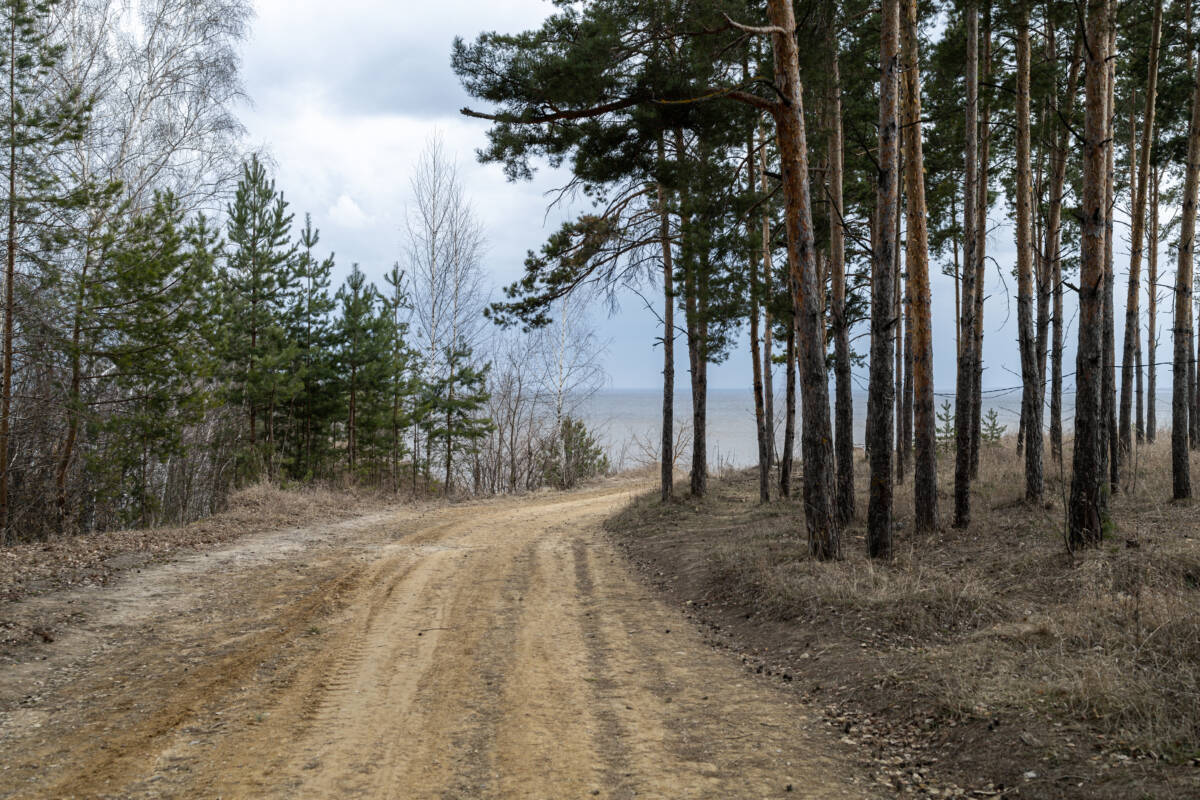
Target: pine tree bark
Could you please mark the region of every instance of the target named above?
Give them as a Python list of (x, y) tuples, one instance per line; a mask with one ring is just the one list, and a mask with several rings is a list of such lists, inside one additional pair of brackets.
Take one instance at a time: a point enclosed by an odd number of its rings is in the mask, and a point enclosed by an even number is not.
[[(1143, 414), (1143, 396), (1141, 335), (1139, 314), (1135, 314), (1133, 319), (1134, 363), (1134, 387), (1132, 401), (1137, 416), (1130, 420), (1137, 442), (1140, 446), (1144, 441)], [(1136, 116), (1137, 96), (1135, 91), (1130, 93), (1131, 108), (1129, 122), (1130, 135), (1128, 153), (1130, 208), (1133, 215), (1138, 192), (1137, 145), (1137, 120)], [(1123, 355), (1121, 372), (1122, 376), (1121, 393), (1118, 397), (1118, 416), (1119, 444), (1122, 448), (1122, 457), (1125, 463), (1130, 463), (1133, 443), (1119, 439), (1126, 431), (1124, 415), (1125, 364), (1128, 357)], [(1126, 326), (1123, 343), (1127, 343), (1130, 337), (1128, 311), (1127, 307)], [(1139, 238), (1144, 242), (1144, 229), (1142, 237), (1133, 237), (1131, 232), (1131, 252), (1135, 248), (1132, 242)], [(1133, 281), (1132, 258), (1127, 280)], [(1134, 302), (1138, 302), (1141, 297), (1135, 297)]]
[[(771, 303), (774, 296), (773, 282), (774, 278), (773, 249), (771, 245), (770, 215), (764, 211), (761, 224), (762, 230), (763, 295), (766, 299), (764, 311), (763, 354), (764, 373), (763, 378), (764, 404), (767, 438), (767, 473), (777, 461), (777, 455), (775, 436), (775, 420), (773, 370), (773, 320), (771, 312)], [(770, 189), (767, 173), (765, 134), (761, 134), (762, 143), (759, 154), (759, 188), (765, 197)], [(790, 492), (790, 471), (789, 473), (789, 494)], [(762, 131), (760, 123), (760, 135)]]
[[(1114, 296), (1115, 274), (1114, 252), (1115, 248), (1113, 213), (1115, 202), (1115, 148), (1111, 143), (1114, 139), (1115, 127), (1115, 59), (1108, 62), (1106, 113), (1107, 135), (1111, 144), (1106, 148), (1105, 197), (1106, 218), (1104, 300), (1102, 402), (1104, 425), (1104, 443), (1107, 450), (1102, 457), (1109, 473), (1109, 491), (1104, 500), (1117, 492), (1121, 466), (1117, 432), (1115, 364), (1115, 317)], [(1108, 53), (1114, 54), (1116, 49), (1116, 26), (1114, 12), (1110, 9)]]
[[(662, 258), (664, 302), (663, 311), (663, 381), (660, 489), (661, 502), (668, 503), (673, 495), (674, 461), (674, 353), (675, 332), (674, 327), (674, 270), (669, 215), (664, 187), (659, 183), (657, 190)], [(659, 162), (665, 162), (664, 144), (660, 137), (658, 144)]]
[[(765, 250), (767, 246), (769, 230), (765, 218), (759, 232), (764, 244), (754, 252), (755, 248), (751, 248), (750, 257), (749, 296), (750, 304), (750, 343), (758, 457), (760, 503), (770, 502), (770, 469), (764, 394), (763, 367), (760, 361), (760, 298), (759, 273), (760, 259), (765, 268)], [(747, 154), (749, 189), (752, 193), (755, 188), (755, 141), (752, 133)]]
[(696, 266), (693, 262), (687, 269), (685, 281), (685, 312), (687, 329), (692, 401), (692, 461), (690, 475), (690, 490), (693, 497), (705, 497), (707, 489), (707, 446), (706, 442), (707, 394), (707, 325), (703, 317), (696, 274)]
[[(990, 206), (989, 181), (991, 131), (991, 97), (984, 97), (979, 129), (979, 164), (977, 182), (979, 195), (976, 207), (978, 218), (975, 231), (978, 240), (975, 253), (974, 332), (972, 392), (971, 447), (970, 475), (972, 480), (978, 477), (981, 445), (982, 395), (984, 316), (988, 214)], [(983, 28), (981, 33), (982, 55), (982, 83), (990, 84), (992, 69), (992, 14), (991, 1), (983, 2)]]
[(1188, 366), (1191, 362), (1193, 273), (1194, 267), (1194, 243), (1197, 207), (1197, 191), (1200, 186), (1200, 67), (1193, 76), (1194, 86), (1188, 144), (1188, 152), (1182, 201), (1182, 211), (1175, 292), (1175, 315), (1173, 329), (1174, 356), (1173, 360), (1172, 453), (1173, 496), (1177, 501), (1191, 498), (1190, 465), (1189, 461), (1191, 392)]
[[(773, 318), (771, 310), (774, 297), (774, 270), (770, 237), (770, 217), (764, 213), (762, 225), (763, 293), (764, 299), (762, 361), (764, 368), (763, 377), (764, 407), (767, 441), (767, 475), (777, 462), (773, 369)], [(766, 170), (766, 149), (764, 135), (760, 155), (760, 180), (764, 195), (768, 189)]]
[(932, 531), (937, 525), (936, 411), (934, 398), (931, 296), (921, 117), (921, 88), (917, 31), (917, 0), (905, 0), (903, 33), (904, 69), (906, 84), (904, 111), (907, 214), (906, 264), (908, 273), (909, 321), (911, 337), (912, 408), (915, 444), (914, 459), (914, 530), (919, 533)]
[(773, 280), (771, 259), (766, 257), (763, 275), (763, 295), (766, 299), (763, 311), (763, 329), (762, 362), (764, 366), (763, 377), (764, 409), (767, 449), (767, 469), (768, 475), (777, 463), (778, 456), (776, 439), (773, 365), (773, 321), (770, 303), (773, 296)]
[(1106, 186), (1106, 149), (1109, 145), (1106, 116), (1108, 33), (1109, 23), (1108, 0), (1089, 0), (1087, 8), (1087, 30), (1084, 128), (1080, 274), (1075, 423), (1072, 484), (1068, 512), (1068, 541), (1072, 548), (1097, 544), (1102, 536), (1102, 486), (1107, 477), (1102, 469), (1101, 456), (1103, 425), (1101, 404), (1103, 296), (1105, 266)]
[(794, 10), (791, 0), (768, 0), (768, 15), (775, 30), (772, 34), (777, 87), (784, 101), (774, 107), (779, 145), (790, 270), (797, 290), (799, 314), (797, 324), (803, 421), (802, 434), (802, 456), (804, 464), (804, 500), (811, 555), (821, 560), (841, 557), (840, 524), (834, 509), (835, 487), (824, 334), (823, 293), (818, 283), (808, 170), (808, 160)]
[[(692, 409), (692, 455), (690, 471), (690, 492), (693, 497), (704, 497), (707, 490), (707, 445), (706, 441), (707, 395), (707, 325), (697, 272), (704, 268), (696, 263), (701, 256), (690, 252), (688, 241), (691, 235), (689, 214), (680, 214), (680, 233), (683, 244), (682, 251), (685, 325), (688, 351)], [(686, 151), (682, 129), (676, 128), (674, 132), (675, 146), (678, 158), (683, 158)]]
[(976, 234), (978, 219), (976, 208), (978, 193), (977, 177), (978, 161), (977, 143), (978, 107), (978, 9), (972, 2), (966, 9), (967, 62), (965, 66), (966, 96), (964, 197), (963, 212), (963, 255), (960, 334), (961, 340), (958, 356), (956, 390), (956, 446), (954, 527), (964, 528), (970, 525), (970, 473), (972, 457), (971, 442), (976, 321), (975, 313), (976, 269), (978, 238)]
[(1147, 337), (1147, 382), (1146, 437), (1148, 445), (1155, 443), (1157, 435), (1157, 405), (1156, 354), (1158, 341), (1157, 328), (1158, 263), (1159, 219), (1159, 173), (1156, 165), (1153, 170), (1153, 178), (1150, 220), (1147, 245), (1148, 254), (1147, 263), (1147, 312), (1148, 316)]
[(903, 362), (903, 420), (900, 434), (903, 444), (907, 471), (913, 456), (913, 429), (914, 407), (913, 362), (913, 331), (911, 289), (910, 280), (906, 274), (904, 281), (904, 316), (905, 324)]
[(897, 323), (895, 303), (896, 244), (894, 233), (897, 224), (899, 187), (898, 176), (899, 143), (898, 139), (899, 15), (899, 0), (882, 0), (880, 110), (876, 220), (877, 241), (872, 266), (872, 331), (869, 390), (873, 397), (873, 407), (881, 411), (871, 425), (870, 462), (870, 484), (867, 537), (869, 555), (874, 558), (890, 558), (892, 553), (893, 485), (891, 444), (893, 440), (893, 423), (890, 411), (893, 407), (895, 387), (892, 354)]
[[(1051, 414), (1048, 426), (1052, 457), (1061, 465), (1061, 418), (1054, 418), (1053, 378), (1048, 373), (1053, 373), (1056, 353), (1050, 352), (1051, 325), (1059, 312), (1053, 304), (1056, 298), (1061, 298), (1061, 270), (1058, 261), (1060, 254), (1062, 201), (1067, 153), (1063, 137), (1069, 132), (1060, 124), (1051, 142), (1045, 145), (1049, 172), (1048, 183), (1042, 185), (1048, 192), (1045, 198), (1047, 213), (1041, 233), (1039, 256), (1040, 267), (1037, 324), (1037, 340), (1043, 411), (1046, 405), (1045, 394), (1050, 391)], [(1068, 108), (1064, 116), (1069, 119), (1072, 114), (1081, 58), (1082, 37), (1076, 36), (1068, 74)], [(1047, 62), (1052, 62), (1057, 53), (1056, 27), (1051, 19), (1046, 21), (1045, 52)], [(1048, 97), (1047, 120), (1059, 120), (1061, 102), (1056, 81)], [(1057, 366), (1061, 374), (1061, 359)]]
[[(952, 237), (951, 245), (952, 249), (952, 260), (954, 291), (954, 313), (955, 347), (956, 359), (961, 350), (962, 345), (961, 324), (961, 286), (962, 274), (959, 249), (960, 243), (959, 239)], [(958, 220), (957, 198), (952, 194), (951, 201), (951, 215), (953, 220)]]
[(1135, 120), (1130, 116), (1131, 141), (1130, 148), (1132, 211), (1130, 256), (1120, 404), (1120, 444), (1125, 455), (1131, 451), (1130, 418), (1130, 362), (1137, 358), (1137, 441), (1144, 441), (1142, 401), (1142, 379), (1139, 295), (1140, 268), (1146, 236), (1145, 229), (1146, 208), (1149, 188), (1150, 155), (1153, 148), (1159, 54), (1161, 38), (1163, 0), (1155, 0), (1148, 63), (1148, 73), (1140, 150), (1137, 160), (1137, 170), (1133, 169), (1135, 146)]
[(835, 381), (835, 438), (837, 453), (837, 515), (843, 524), (855, 518), (853, 403), (849, 327), (846, 316), (846, 280), (843, 187), (843, 133), (840, 74), (837, 40), (832, 36), (832, 96), (830, 104), (830, 126), (829, 191), (831, 227), (830, 232), (830, 263), (832, 290), (831, 318), (834, 339)]
[(1067, 104), (1066, 111), (1059, 111), (1059, 98), (1054, 96), (1055, 111), (1065, 120), (1057, 135), (1052, 169), (1045, 248), (1045, 261), (1049, 267), (1053, 309), (1050, 354), (1050, 408), (1049, 435), (1053, 457), (1061, 467), (1063, 455), (1062, 406), (1062, 386), (1063, 382), (1062, 355), (1064, 339), (1062, 264), (1062, 216), (1066, 171), (1071, 145), (1069, 127), (1075, 116), (1075, 99), (1083, 61), (1083, 36), (1077, 33), (1068, 73), (1067, 90), (1063, 98)]
[(1027, 0), (1019, 0), (1018, 7), (1016, 54), (1016, 179), (1018, 306), (1019, 345), (1022, 371), (1022, 413), (1025, 423), (1025, 496), (1029, 503), (1041, 503), (1043, 492), (1043, 461), (1041, 419), (1042, 395), (1033, 317), (1034, 295), (1030, 120), (1030, 47), (1029, 10)]

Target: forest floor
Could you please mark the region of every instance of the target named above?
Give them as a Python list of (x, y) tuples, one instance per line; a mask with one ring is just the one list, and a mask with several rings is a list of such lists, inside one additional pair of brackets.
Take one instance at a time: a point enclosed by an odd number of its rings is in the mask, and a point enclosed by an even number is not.
[[(1112, 530), (1098, 549), (1069, 555), (1063, 542), (1063, 487), (1057, 467), (1047, 477), (1045, 505), (1024, 503), (1023, 463), (1008, 440), (986, 449), (973, 496), (973, 523), (968, 530), (943, 529), (932, 535), (912, 535), (912, 480), (897, 487), (896, 560), (890, 565), (873, 564), (865, 555), (865, 525), (861, 518), (844, 532), (844, 560), (828, 565), (808, 560), (801, 507), (794, 501), (759, 504), (757, 472), (736, 473), (712, 482), (710, 497), (662, 506), (654, 496), (641, 497), (605, 525), (625, 553), (663, 594), (747, 666), (790, 688), (801, 707), (816, 708), (843, 743), (859, 753), (859, 767), (894, 795), (1147, 800), (1200, 797), (1200, 514), (1195, 503), (1170, 504), (1169, 442), (1139, 449), (1136, 474), (1112, 501)], [(941, 516), (947, 523), (952, 510), (953, 460), (943, 454), (939, 463)], [(865, 517), (866, 467), (860, 462), (857, 476), (858, 512)]]
[(884, 794), (855, 768), (856, 754), (793, 687), (746, 669), (646, 586), (600, 526), (649, 487), (643, 480), (611, 479), (578, 491), (431, 507), (389, 508), (334, 521), (289, 524), (200, 549), (188, 548), (114, 576), (107, 585), (71, 586), (0, 602), (0, 619), (48, 634), (5, 644), (0, 669), (0, 798), (162, 797), (443, 798), (860, 798)]

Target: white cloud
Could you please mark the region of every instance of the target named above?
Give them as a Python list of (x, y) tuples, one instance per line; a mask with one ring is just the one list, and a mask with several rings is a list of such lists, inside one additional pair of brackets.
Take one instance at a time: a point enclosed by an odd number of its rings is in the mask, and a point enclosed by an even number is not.
[(345, 228), (359, 230), (367, 227), (373, 221), (349, 195), (343, 193), (339, 196), (337, 201), (327, 212), (329, 219), (335, 224)]

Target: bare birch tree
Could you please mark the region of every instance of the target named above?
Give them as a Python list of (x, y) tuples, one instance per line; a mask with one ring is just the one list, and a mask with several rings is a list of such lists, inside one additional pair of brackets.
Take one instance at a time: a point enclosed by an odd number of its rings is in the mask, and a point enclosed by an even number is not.
[[(435, 134), (427, 142), (415, 165), (411, 179), (412, 198), (408, 210), (406, 224), (417, 350), (421, 353), (427, 384), (449, 379), (453, 368), (453, 353), (462, 350), (471, 351), (477, 346), (484, 322), (482, 311), (484, 303), (482, 260), (485, 244), (482, 228), (466, 196), (455, 165), (446, 154), (440, 135)], [(443, 442), (447, 480), (451, 478), (453, 441)], [(414, 460), (420, 452), (420, 433), (422, 425), (413, 425)], [(428, 470), (434, 443), (427, 440), (425, 444), (425, 462)], [(453, 402), (453, 381), (447, 385)]]

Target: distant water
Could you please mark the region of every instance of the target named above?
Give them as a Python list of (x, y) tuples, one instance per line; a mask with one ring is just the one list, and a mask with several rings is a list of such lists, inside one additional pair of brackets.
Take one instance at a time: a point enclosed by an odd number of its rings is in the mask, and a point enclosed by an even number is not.
[[(613, 464), (626, 467), (635, 465), (642, 459), (656, 458), (660, 442), (662, 395), (660, 390), (612, 390), (600, 391), (580, 404), (578, 413), (607, 449)], [(708, 392), (707, 431), (709, 465), (714, 469), (724, 464), (734, 467), (750, 466), (758, 461), (753, 396), (751, 390), (714, 389)], [(995, 409), (999, 424), (1007, 426), (1007, 433), (1015, 434), (1019, 424), (1021, 393), (1019, 389), (984, 391), (984, 411)], [(854, 436), (856, 445), (862, 446), (865, 436), (866, 393), (858, 390), (854, 395)], [(691, 429), (691, 392), (677, 392), (674, 405), (675, 424)], [(1169, 390), (1158, 393), (1156, 409), (1159, 427), (1169, 426), (1171, 398)], [(776, 401), (776, 441), (782, 443), (784, 423), (784, 404), (781, 392)], [(1072, 427), (1073, 394), (1065, 393), (1063, 423), (1066, 430)], [(939, 392), (936, 401), (940, 414), (942, 402), (950, 400), (953, 407), (953, 394)]]

